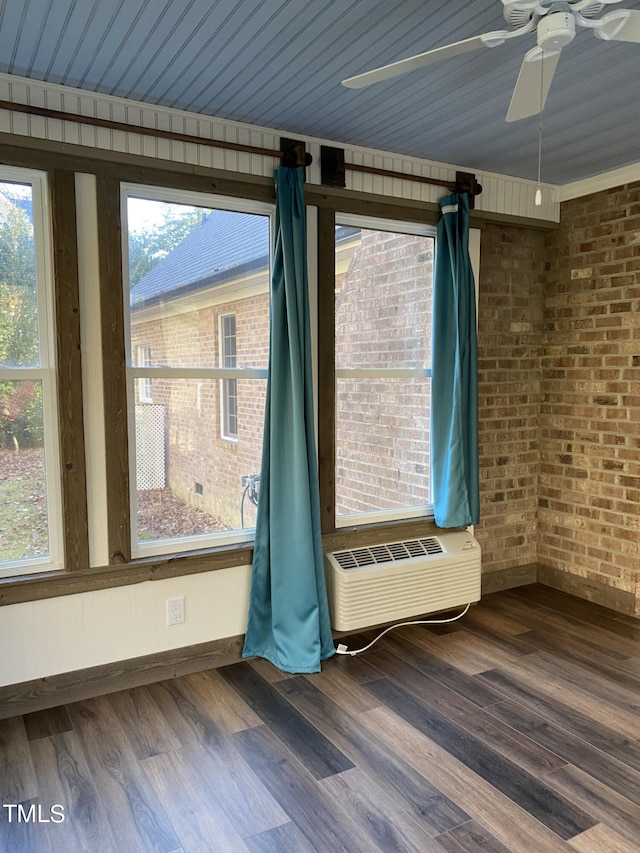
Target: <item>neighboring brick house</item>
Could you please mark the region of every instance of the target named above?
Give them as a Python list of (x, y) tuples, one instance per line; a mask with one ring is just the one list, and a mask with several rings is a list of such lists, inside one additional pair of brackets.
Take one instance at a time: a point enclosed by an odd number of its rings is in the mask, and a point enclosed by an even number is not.
[[(265, 216), (242, 215), (242, 229), (235, 214), (216, 209), (131, 290), (131, 326), (132, 356), (136, 366), (267, 368), (268, 361), (269, 307), (269, 239)], [(138, 488), (166, 485), (184, 502), (204, 509), (232, 529), (255, 524), (255, 510), (245, 501), (243, 519), (240, 514), (244, 477), (260, 473), (265, 380), (152, 379), (136, 381), (136, 418), (138, 425)], [(419, 360), (428, 363), (431, 343), (419, 330), (430, 328), (433, 239), (339, 226), (336, 289), (336, 357), (338, 366), (375, 367), (405, 367)], [(338, 395), (338, 513), (429, 502), (429, 437), (420, 451), (403, 449), (409, 438), (428, 431), (429, 384), (408, 380), (401, 399), (385, 405), (384, 380), (349, 380)], [(145, 481), (145, 466), (157, 446), (168, 451), (162, 458), (163, 483)], [(153, 406), (162, 427), (152, 452), (144, 424)]]

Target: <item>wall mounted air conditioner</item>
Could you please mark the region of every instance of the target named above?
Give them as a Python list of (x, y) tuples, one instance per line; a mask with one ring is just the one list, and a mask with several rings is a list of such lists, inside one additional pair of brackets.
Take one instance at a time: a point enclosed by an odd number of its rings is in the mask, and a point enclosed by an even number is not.
[(433, 536), (329, 552), (324, 555), (329, 603), (333, 629), (341, 631), (349, 631), (450, 609), (479, 600), (481, 595), (481, 549), (473, 535), (467, 531), (452, 531)]

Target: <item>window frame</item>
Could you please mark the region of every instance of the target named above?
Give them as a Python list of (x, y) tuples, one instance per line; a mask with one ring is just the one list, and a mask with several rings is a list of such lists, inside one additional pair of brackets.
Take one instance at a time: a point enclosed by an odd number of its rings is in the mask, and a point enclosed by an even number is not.
[[(338, 515), (337, 510), (337, 501), (334, 501), (334, 521), (335, 529), (349, 528), (354, 526), (379, 524), (398, 521), (409, 521), (421, 519), (433, 519), (434, 511), (433, 502), (409, 506)], [(435, 250), (436, 226), (411, 220), (393, 219), (384, 217), (336, 212), (335, 219), (335, 227), (346, 226), (417, 236), (433, 237)], [(340, 368), (334, 367), (336, 401), (338, 379), (349, 379), (370, 378), (374, 379), (423, 378), (430, 380), (432, 376), (432, 368)], [(334, 424), (337, 454), (337, 420)], [(337, 405), (334, 405), (337, 419)], [(431, 482), (429, 488), (431, 495)]]
[(188, 189), (179, 189), (172, 187), (120, 182), (120, 195), (123, 313), (128, 446), (129, 459), (128, 482), (131, 559), (160, 558), (174, 554), (187, 554), (209, 548), (221, 548), (227, 546), (239, 546), (253, 542), (255, 528), (249, 528), (158, 540), (139, 541), (137, 535), (137, 514), (138, 510), (135, 456), (135, 402), (134, 383), (144, 378), (223, 380), (228, 379), (267, 379), (269, 369), (212, 367), (208, 368), (158, 367), (142, 368), (133, 365), (131, 349), (131, 327), (129, 307), (128, 270), (128, 230), (127, 199), (131, 197), (190, 206), (205, 207), (268, 217), (270, 232), (269, 263), (269, 281), (272, 269), (275, 215), (275, 203), (243, 197), (226, 196)]
[(44, 557), (0, 561), (0, 579), (65, 568), (62, 481), (61, 483), (58, 371), (56, 339), (55, 288), (51, 206), (49, 202), (50, 183), (48, 173), (40, 170), (0, 164), (0, 181), (8, 183), (29, 184), (32, 189), (32, 204), (35, 270), (36, 274), (37, 324), (39, 365), (26, 367), (0, 367), (0, 381), (34, 381), (42, 384), (43, 437), (49, 554)]

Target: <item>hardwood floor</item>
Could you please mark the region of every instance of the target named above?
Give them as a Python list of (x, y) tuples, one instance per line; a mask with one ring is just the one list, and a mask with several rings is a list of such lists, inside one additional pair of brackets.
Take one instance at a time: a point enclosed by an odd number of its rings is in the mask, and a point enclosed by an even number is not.
[[(240, 663), (0, 722), (0, 851), (219, 853), (230, 851), (312, 853), (390, 851), (516, 853), (631, 853), (640, 851), (640, 621), (536, 584), (487, 596), (460, 621), (447, 626), (405, 627), (389, 633), (364, 656), (332, 658), (316, 676), (289, 676), (261, 660)], [(367, 632), (345, 641), (351, 649), (366, 643), (376, 632)]]

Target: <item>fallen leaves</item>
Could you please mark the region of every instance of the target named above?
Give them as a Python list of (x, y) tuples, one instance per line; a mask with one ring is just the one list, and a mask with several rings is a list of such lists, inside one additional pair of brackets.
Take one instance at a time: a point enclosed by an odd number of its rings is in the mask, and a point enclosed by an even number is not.
[(44, 452), (41, 448), (27, 450), (0, 450), (0, 563), (47, 556), (49, 552), (49, 543), (47, 517)]
[[(23, 450), (0, 450), (0, 563), (48, 556), (49, 550), (44, 451), (40, 449)], [(167, 489), (138, 491), (138, 535), (141, 540), (164, 539), (223, 531), (227, 528), (219, 519), (197, 508), (188, 505)]]
[(170, 538), (216, 532), (228, 529), (220, 520), (198, 508), (189, 506), (172, 493), (169, 488), (138, 491), (138, 535), (141, 540)]

